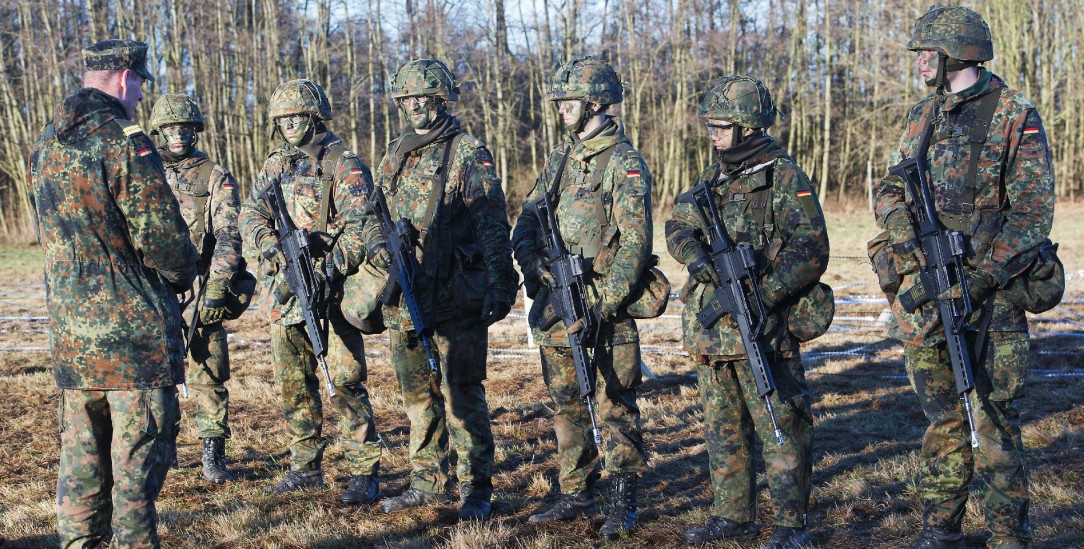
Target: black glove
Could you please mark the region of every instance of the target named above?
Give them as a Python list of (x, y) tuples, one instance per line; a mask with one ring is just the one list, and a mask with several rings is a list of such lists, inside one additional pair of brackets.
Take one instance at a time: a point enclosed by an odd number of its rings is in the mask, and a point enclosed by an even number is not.
[(534, 299), (543, 284), (547, 287), (552, 287), (556, 282), (553, 276), (546, 268), (543, 262), (540, 258), (534, 258), (524, 271), (524, 283), (527, 295), (530, 299)]
[(506, 317), (510, 311), (512, 304), (507, 299), (498, 296), (498, 291), (491, 290), (486, 293), (481, 315), (481, 318), (485, 326), (490, 326)]
[(390, 257), (387, 251), (385, 243), (381, 241), (370, 247), (367, 253), (367, 259), (372, 265), (382, 270), (387, 270), (391, 262)]
[(308, 234), (308, 240), (310, 255), (314, 258), (322, 258), (328, 255), (332, 251), (337, 238), (325, 232), (316, 231)]
[(709, 283), (720, 284), (718, 275), (715, 271), (714, 267), (707, 257), (701, 257), (687, 266), (691, 277), (697, 281), (705, 284)]

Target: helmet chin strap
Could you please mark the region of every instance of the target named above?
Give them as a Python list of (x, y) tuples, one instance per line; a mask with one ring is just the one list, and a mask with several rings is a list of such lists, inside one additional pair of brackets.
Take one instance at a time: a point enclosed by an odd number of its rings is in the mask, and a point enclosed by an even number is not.
[(443, 121), (447, 113), (445, 105), (441, 101), (436, 107), (436, 116), (432, 117), (428, 124), (421, 129), (430, 130), (439, 126)]
[(948, 55), (939, 51), (937, 56), (938, 58), (938, 67), (935, 77), (931, 80), (926, 80), (925, 83), (929, 86), (936, 88), (938, 95), (943, 95), (946, 82), (946, 73), (948, 62)]

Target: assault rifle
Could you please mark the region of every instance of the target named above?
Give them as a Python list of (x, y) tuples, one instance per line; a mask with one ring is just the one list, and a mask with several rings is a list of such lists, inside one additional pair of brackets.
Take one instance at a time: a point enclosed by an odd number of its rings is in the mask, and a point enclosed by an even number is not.
[[(910, 313), (934, 298), (937, 302), (940, 319), (943, 327), (955, 379), (956, 389), (963, 403), (969, 424), (972, 448), (979, 446), (969, 395), (974, 388), (973, 366), (965, 335), (968, 319), (973, 310), (970, 295), (970, 280), (965, 269), (965, 241), (961, 233), (947, 229), (937, 217), (925, 170), (926, 154), (933, 127), (929, 124), (920, 144), (917, 157), (909, 158), (889, 169), (889, 174), (899, 176), (907, 185), (909, 192), (918, 205), (915, 214), (918, 244), (925, 259), (925, 266), (920, 266), (919, 277), (922, 289), (917, 300), (900, 300)], [(954, 286), (959, 286), (960, 297), (937, 298)]]
[(329, 397), (335, 397), (336, 394), (326, 361), (328, 346), (328, 329), (327, 308), (329, 304), (330, 288), (325, 278), (318, 277), (314, 268), (307, 230), (298, 228), (294, 223), (287, 209), (279, 184), (276, 179), (263, 190), (260, 196), (266, 200), (272, 212), (278, 237), (278, 246), (285, 259), (284, 270), (289, 288), (295, 297), (302, 313), (308, 337), (315, 355), (318, 360), (325, 378)]
[(738, 327), (753, 375), (758, 394), (764, 400), (778, 443), (782, 445), (784, 440), (776, 419), (772, 402), (770, 398), (776, 387), (766, 355), (760, 341), (767, 317), (767, 313), (759, 297), (758, 271), (756, 267), (756, 257), (749, 247), (736, 245), (729, 237), (714, 200), (713, 186), (708, 180), (693, 188), (691, 192), (695, 205), (707, 231), (710, 248), (710, 259), (718, 281), (715, 285), (713, 298), (697, 315), (698, 321), (706, 328), (711, 328), (724, 316), (729, 314)]
[(582, 256), (568, 252), (559, 233), (548, 193), (544, 194), (527, 206), (534, 210), (539, 220), (548, 252), (548, 270), (555, 280), (550, 293), (550, 302), (566, 327), (580, 393), (587, 406), (592, 426), (592, 432), (596, 445), (602, 445), (601, 436), (597, 423), (594, 400), (596, 385), (594, 364), (588, 350), (594, 343), (599, 324), (594, 312), (587, 302), (586, 291), (589, 271)]
[(416, 277), (421, 271), (414, 249), (414, 243), (417, 238), (417, 232), (408, 219), (402, 218), (394, 223), (385, 196), (380, 185), (373, 184), (368, 195), (368, 212), (377, 216), (387, 252), (390, 258), (389, 271), (394, 281), (385, 291), (383, 298), (385, 303), (390, 303), (401, 294), (412, 322), (414, 330), (422, 344), (432, 371), (438, 371), (438, 365), (432, 351), (433, 324), (429, 323), (417, 298)]

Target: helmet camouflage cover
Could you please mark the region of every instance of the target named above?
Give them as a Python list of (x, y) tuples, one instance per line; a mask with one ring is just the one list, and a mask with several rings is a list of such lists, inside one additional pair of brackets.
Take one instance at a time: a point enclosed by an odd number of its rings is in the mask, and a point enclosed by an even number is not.
[(907, 45), (908, 50), (931, 50), (938, 51), (954, 59), (979, 62), (991, 60), (994, 56), (991, 30), (979, 14), (972, 10), (964, 7), (942, 7), (932, 9), (916, 21), (911, 38)]
[(727, 76), (716, 79), (709, 85), (707, 91), (703, 94), (698, 114), (702, 118), (726, 120), (748, 128), (768, 128), (774, 124), (777, 111), (768, 88), (758, 79), (748, 76)]
[(152, 133), (157, 133), (161, 127), (174, 124), (192, 124), (196, 126), (196, 132), (205, 130), (205, 123), (199, 108), (192, 98), (185, 94), (164, 94), (156, 101), (152, 109), (150, 123)]
[(603, 60), (588, 56), (571, 60), (558, 68), (552, 77), (547, 95), (551, 102), (566, 99), (580, 99), (602, 105), (618, 104), (623, 101), (623, 85), (613, 67)]
[(270, 101), (270, 116), (273, 121), (279, 117), (300, 114), (306, 114), (311, 115), (321, 120), (330, 120), (332, 116), (332, 110), (330, 102), (323, 89), (312, 81), (305, 79), (297, 79), (282, 83), (272, 93)]
[(392, 97), (396, 99), (412, 96), (436, 96), (448, 101), (457, 101), (460, 90), (453, 75), (445, 64), (439, 60), (429, 59), (413, 59), (405, 64), (394, 74), (391, 84)]

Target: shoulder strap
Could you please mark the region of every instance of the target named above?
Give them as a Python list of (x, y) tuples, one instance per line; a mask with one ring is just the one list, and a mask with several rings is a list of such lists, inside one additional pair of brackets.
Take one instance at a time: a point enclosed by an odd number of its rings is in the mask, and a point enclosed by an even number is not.
[[(961, 209), (962, 213), (969, 215), (974, 211), (974, 203), (977, 190), (977, 177), (978, 165), (982, 149), (988, 138), (991, 123), (1004, 87), (989, 92), (980, 100), (975, 117), (969, 129), (969, 140), (971, 147), (968, 170), (965, 181), (965, 187)], [(999, 203), (1001, 193), (999, 188)]]
[(193, 199), (196, 205), (196, 221), (195, 232), (201, 235), (207, 231), (206, 220), (207, 203), (209, 199), (210, 178), (211, 178), (215, 164), (213, 161), (208, 160), (199, 167), (197, 173)]
[(321, 157), (318, 161), (319, 166), (317, 175), (321, 181), (320, 217), (317, 226), (317, 230), (322, 232), (326, 231), (330, 216), (332, 192), (336, 182), (335, 177), (339, 160), (347, 148), (339, 141), (321, 149)]

